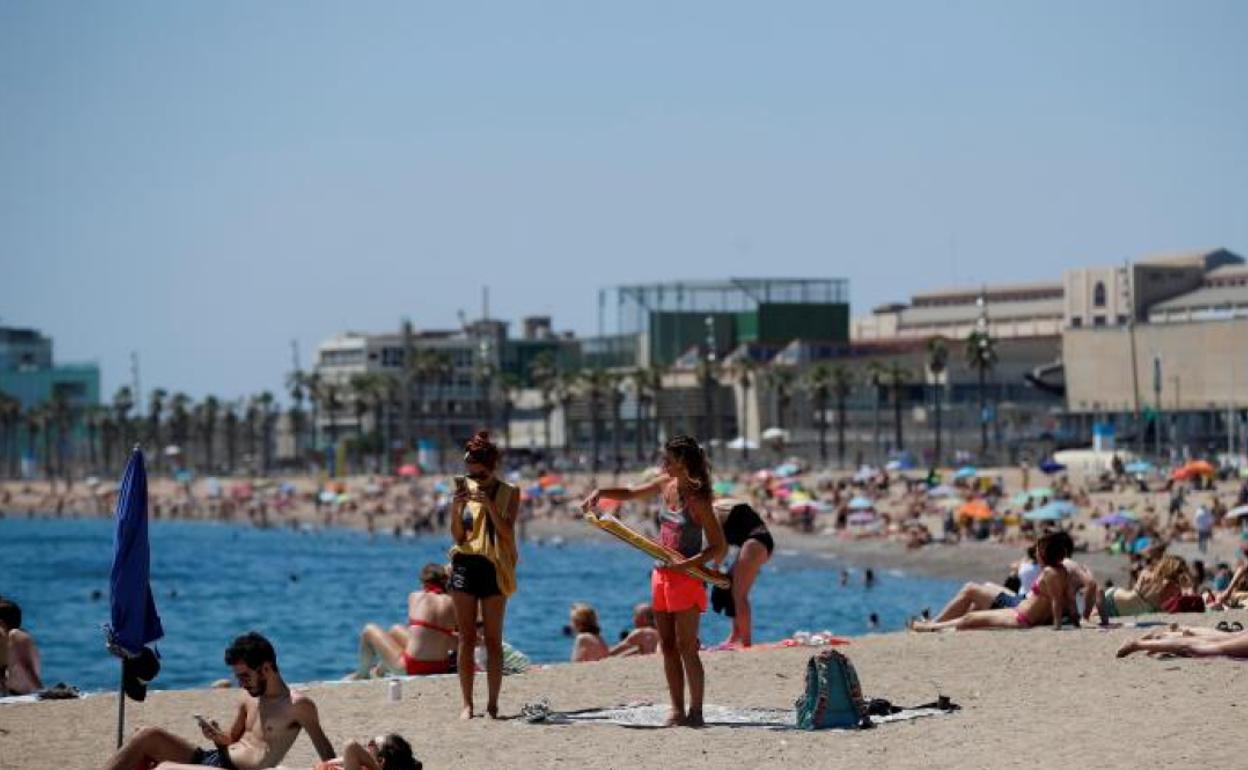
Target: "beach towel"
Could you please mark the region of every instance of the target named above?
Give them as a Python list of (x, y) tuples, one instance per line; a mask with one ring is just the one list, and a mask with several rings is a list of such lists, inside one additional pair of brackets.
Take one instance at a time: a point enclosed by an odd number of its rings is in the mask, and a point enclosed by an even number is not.
[[(563, 712), (552, 710), (548, 702), (526, 703), (521, 710), (521, 723), (560, 725), (612, 725), (638, 729), (658, 729), (664, 727), (670, 708), (665, 704), (638, 703), (602, 708)], [(797, 730), (796, 712), (792, 709), (734, 707), (706, 704), (702, 710), (707, 727), (753, 728), (778, 731)], [(881, 725), (951, 713), (957, 707), (941, 709), (934, 704), (932, 706), (901, 710), (890, 714), (872, 718), (872, 724)]]

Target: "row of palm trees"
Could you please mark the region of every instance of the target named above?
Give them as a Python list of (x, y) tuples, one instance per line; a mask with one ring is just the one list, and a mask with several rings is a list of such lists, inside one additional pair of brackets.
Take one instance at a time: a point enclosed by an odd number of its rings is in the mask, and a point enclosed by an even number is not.
[[(774, 398), (776, 427), (787, 430), (795, 396), (804, 395), (810, 405), (821, 459), (828, 461), (828, 431), (835, 428), (837, 462), (845, 464), (847, 404), (856, 386), (869, 385), (874, 391), (875, 443), (879, 446), (880, 407), (886, 399), (893, 407), (894, 447), (905, 449), (902, 414), (906, 389), (918, 374), (897, 361), (869, 364), (864, 374), (844, 363), (818, 363), (803, 369), (736, 356), (717, 366), (704, 360), (696, 375), (708, 398), (699, 425), (681, 424), (683, 419), (659, 414), (667, 370), (657, 366), (620, 370), (566, 368), (550, 352), (537, 355), (528, 368), (528, 381), (540, 396), (546, 455), (552, 454), (552, 418), (557, 407), (564, 415), (564, 456), (571, 452), (569, 412), (578, 399), (589, 414), (592, 470), (599, 470), (604, 421), (611, 422), (612, 452), (617, 468), (624, 462), (621, 406), (631, 394), (637, 406), (633, 436), (636, 461), (644, 461), (663, 430), (678, 427), (715, 439), (722, 413), (709, 396), (719, 386), (736, 386), (743, 395), (739, 425), (750, 425), (751, 391), (761, 387)], [(59, 393), (45, 403), (25, 411), (17, 400), (0, 392), (0, 475), (17, 476), (22, 455), (36, 460), (45, 475), (69, 478), (74, 468), (100, 474), (119, 468), (134, 442), (158, 449), (176, 445), (177, 453), (151, 452), (156, 471), (182, 465), (211, 473), (244, 470), (265, 475), (274, 467), (276, 422), (282, 413), (271, 391), (231, 400), (208, 396), (196, 402), (185, 393), (154, 388), (143, 411), (130, 387), (122, 386), (109, 404), (81, 407)], [(370, 456), (376, 468), (392, 472), (392, 460), (429, 438), (438, 446), (453, 444), (466, 421), (480, 425), (492, 422), (491, 394), (499, 400), (503, 445), (510, 449), (509, 424), (523, 385), (515, 375), (478, 371), (480, 403), (456, 424), (451, 421), (456, 402), (462, 416), (464, 402), (455, 398), (452, 362), (444, 352), (415, 348), (396, 372), (364, 372), (342, 381), (315, 372), (292, 371), (285, 382), (290, 402), (286, 410), (297, 458), (304, 463), (343, 440), (358, 469)], [(995, 343), (985, 332), (975, 331), (966, 339), (966, 362), (978, 376), (981, 416), (985, 407), (986, 375), (996, 362)], [(938, 379), (948, 369), (948, 340), (934, 336), (927, 344), (926, 368)], [(935, 400), (935, 451), (941, 457), (941, 399), (938, 387)], [(981, 452), (987, 449), (987, 423), (981, 417)], [(339, 424), (345, 416), (354, 430), (344, 437)], [(743, 460), (749, 462), (749, 442), (742, 446)], [(826, 417), (835, 412), (834, 426)]]

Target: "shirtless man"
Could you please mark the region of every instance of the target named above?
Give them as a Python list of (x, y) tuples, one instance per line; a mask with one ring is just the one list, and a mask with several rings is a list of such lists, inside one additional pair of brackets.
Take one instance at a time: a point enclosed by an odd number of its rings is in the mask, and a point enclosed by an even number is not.
[(320, 758), (325, 761), (334, 757), (334, 749), (322, 730), (314, 701), (301, 693), (291, 691), (278, 672), (275, 652), (269, 641), (258, 633), (251, 632), (235, 639), (225, 653), (225, 663), (230, 666), (247, 695), (240, 700), (233, 724), (225, 732), (214, 722), (204, 720), (199, 723), (203, 734), (213, 745), (210, 749), (199, 748), (182, 738), (159, 728), (144, 728), (129, 740), (106, 765), (106, 770), (129, 770), (152, 763), (160, 763), (161, 770), (192, 770), (202, 766), (251, 770), (273, 767), (281, 761), (302, 729), (306, 730)]
[(40, 676), (40, 658), (39, 651), (32, 637), (22, 627), (22, 611), (18, 604), (0, 596), (0, 695), (25, 695), (39, 691), (43, 687)]
[(651, 605), (647, 603), (640, 603), (633, 608), (633, 621), (635, 628), (620, 642), (609, 650), (609, 656), (621, 656), (654, 654), (657, 650), (659, 642), (659, 635), (655, 623), (653, 611)]

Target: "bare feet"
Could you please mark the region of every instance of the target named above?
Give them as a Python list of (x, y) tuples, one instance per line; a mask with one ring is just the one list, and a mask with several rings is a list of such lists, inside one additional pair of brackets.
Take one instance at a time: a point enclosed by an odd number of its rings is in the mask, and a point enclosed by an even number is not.
[(680, 711), (673, 709), (668, 711), (670, 712), (664, 722), (664, 727), (670, 727), (683, 726), (686, 722), (686, 716)]
[(462, 708), (460, 715), (460, 720), (471, 720), (474, 716), (473, 712), (473, 708), (471, 705), (467, 705)]
[(690, 709), (684, 721), (684, 726), (688, 727), (697, 728), (705, 727), (705, 723), (701, 709)]
[(487, 715), (492, 719), (499, 719), (499, 710), (497, 704), (491, 704), (487, 706)]

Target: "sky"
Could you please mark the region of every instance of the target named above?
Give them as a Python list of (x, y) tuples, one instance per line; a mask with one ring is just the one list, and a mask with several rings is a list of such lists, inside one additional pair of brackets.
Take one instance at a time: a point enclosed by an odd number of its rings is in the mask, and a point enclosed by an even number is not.
[(1236, 2), (699, 2), (51, 2), (0, 1), (0, 324), (35, 327), (53, 337), (58, 362), (98, 361), (104, 399), (130, 380), (130, 352), (138, 352), (143, 387), (231, 398), (282, 388), (295, 340), (306, 368), (318, 344), (341, 330), (388, 332), (408, 316), (418, 328), (453, 328), (460, 310), (479, 316), (484, 285), (494, 318), (548, 313), (558, 329), (597, 332), (597, 290), (614, 284), (742, 276), (847, 277), (854, 316), (925, 289), (1059, 278), (1064, 268), (1113, 264), (1157, 252), (1221, 246), (1248, 255), (1248, 3)]

